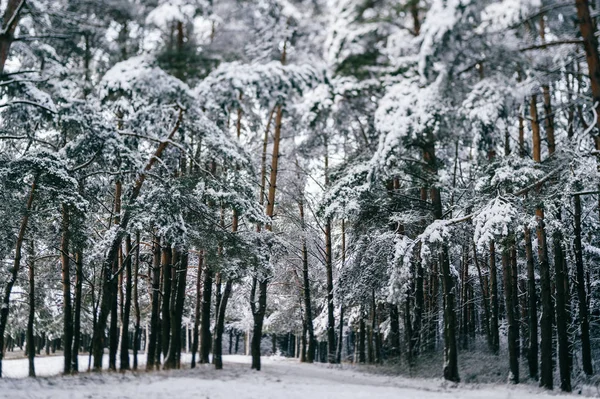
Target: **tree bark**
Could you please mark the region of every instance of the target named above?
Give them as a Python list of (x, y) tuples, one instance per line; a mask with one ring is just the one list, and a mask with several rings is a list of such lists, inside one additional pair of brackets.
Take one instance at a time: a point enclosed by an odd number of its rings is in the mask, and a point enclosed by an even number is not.
[(499, 353), (499, 315), (498, 292), (497, 272), (496, 261), (496, 253), (494, 240), (490, 244), (490, 290), (491, 312), (491, 321), (490, 326), (492, 341), (492, 351), (495, 355)]
[(223, 369), (222, 352), (222, 336), (223, 338), (225, 320), (226, 310), (228, 300), (231, 293), (233, 282), (230, 278), (226, 282), (225, 287), (220, 300), (216, 317), (215, 327), (214, 350), (213, 356), (214, 358), (215, 369)]
[(306, 232), (304, 209), (303, 200), (299, 200), (299, 209), (302, 228), (302, 253), (303, 275), (304, 310), (305, 312), (305, 322), (308, 335), (308, 347), (307, 351), (306, 362), (313, 363), (314, 359), (315, 345), (315, 339), (313, 322), (312, 307), (308, 262), (308, 253), (305, 236)]
[(136, 233), (135, 261), (133, 275), (133, 301), (135, 318), (134, 331), (133, 354), (133, 369), (134, 371), (138, 369), (138, 349), (140, 348), (141, 332), (141, 316), (140, 311), (138, 290), (140, 258), (140, 234), (138, 230)]
[(171, 337), (168, 350), (165, 361), (164, 369), (171, 369), (180, 368), (180, 357), (182, 345), (181, 343), (183, 310), (184, 306), (187, 271), (188, 267), (188, 254), (187, 250), (177, 249), (178, 257), (178, 264), (175, 266), (176, 274), (174, 281), (176, 288), (172, 299), (174, 303), (172, 316), (170, 321)]
[(171, 299), (173, 280), (173, 264), (174, 254), (170, 244), (165, 240), (163, 240), (163, 247), (161, 253), (161, 261), (163, 272), (162, 302), (161, 335), (161, 345), (163, 356), (166, 358), (170, 343), (171, 321)]
[(200, 348), (199, 361), (201, 364), (205, 364), (209, 363), (209, 356), (211, 348), (211, 335), (210, 326), (211, 304), (213, 277), (213, 271), (206, 264), (205, 268), (203, 284), (201, 322), (200, 343)]
[(22, 9), (25, 4), (25, 0), (9, 0), (2, 19), (2, 31), (0, 35), (0, 75), (4, 75), (4, 68), (9, 54), (10, 48), (14, 40), (14, 34), (20, 18)]
[(513, 283), (513, 269), (511, 265), (510, 254), (511, 248), (514, 244), (512, 238), (507, 238), (502, 253), (502, 261), (504, 280), (504, 289), (506, 310), (506, 314), (508, 325), (508, 340), (509, 360), (510, 368), (509, 381), (514, 384), (519, 384), (519, 363), (518, 334), (517, 336), (518, 327), (515, 315), (514, 292), (516, 288)]
[(574, 221), (575, 225), (574, 234), (574, 244), (576, 267), (577, 288), (579, 315), (579, 320), (581, 335), (581, 342), (583, 370), (588, 376), (593, 374), (593, 368), (591, 354), (591, 349), (589, 327), (588, 304), (587, 298), (585, 277), (581, 234), (582, 236), (581, 218), (582, 214), (581, 199), (579, 195), (574, 195)]
[(541, 372), (540, 385), (548, 389), (553, 389), (553, 333), (552, 328), (554, 316), (554, 309), (551, 288), (550, 268), (549, 267), (546, 238), (544, 222), (544, 211), (539, 207), (536, 211), (537, 225), (538, 249), (538, 256), (540, 264), (541, 294), (542, 311), (541, 320)]
[(129, 351), (129, 325), (132, 297), (132, 247), (131, 236), (127, 235), (125, 244), (126, 250), (126, 255), (124, 269), (125, 267), (125, 275), (126, 279), (125, 286), (125, 298), (122, 315), (121, 340), (120, 367), (120, 371), (130, 370)]
[(83, 290), (83, 252), (79, 248), (75, 254), (76, 271), (75, 292), (73, 328), (73, 338), (72, 361), (72, 373), (78, 373), (79, 368), (78, 357), (81, 344), (81, 317)]
[[(29, 250), (29, 271), (28, 275), (29, 289), (28, 295), (29, 303), (29, 309), (27, 327), (27, 343), (26, 345), (28, 361), (28, 373), (29, 377), (36, 377), (35, 368), (35, 340), (34, 331), (35, 309), (35, 264), (34, 243), (31, 239)], [(3, 351), (4, 347), (0, 347), (0, 351)]]
[(63, 296), (63, 337), (64, 357), (63, 374), (70, 374), (72, 369), (72, 353), (73, 331), (72, 308), (70, 286), (70, 266), (69, 243), (70, 236), (69, 229), (69, 210), (67, 204), (62, 204), (61, 245), (60, 249), (61, 255), (62, 278)]
[(568, 277), (567, 268), (562, 247), (563, 236), (558, 228), (553, 234), (553, 242), (556, 289), (556, 317), (558, 344), (559, 372), (560, 372), (561, 390), (565, 392), (571, 392), (572, 388), (571, 383), (571, 346), (568, 329), (567, 301)]
[[(267, 291), (268, 279), (262, 278), (259, 283), (257, 277), (254, 277), (253, 280), (251, 292), (251, 306), (254, 319), (253, 332), (251, 345), (252, 361), (251, 368), (258, 371), (261, 369), (260, 346), (262, 338), (262, 330), (266, 309)], [(257, 283), (259, 286), (258, 307), (255, 302)]]
[(202, 252), (198, 256), (197, 278), (196, 281), (196, 298), (194, 320), (193, 334), (192, 349), (192, 353), (191, 368), (195, 368), (196, 364), (196, 355), (198, 351), (199, 341), (199, 336), (200, 318), (202, 306), (202, 296), (201, 292), (202, 288), (202, 279), (201, 281), (202, 274), (203, 262), (204, 258)]
[(538, 380), (538, 322), (537, 299), (533, 253), (531, 236), (531, 232), (528, 226), (525, 226), (524, 230), (527, 270), (527, 279), (528, 283), (527, 287), (528, 295), (528, 320), (529, 324), (528, 328), (529, 336), (528, 360), (529, 370), (529, 374), (532, 379)]
[(161, 250), (158, 236), (154, 236), (153, 245), (152, 282), (152, 296), (151, 315), (149, 339), (147, 345), (147, 358), (146, 371), (154, 370), (156, 358), (159, 324), (160, 304), (160, 298)]

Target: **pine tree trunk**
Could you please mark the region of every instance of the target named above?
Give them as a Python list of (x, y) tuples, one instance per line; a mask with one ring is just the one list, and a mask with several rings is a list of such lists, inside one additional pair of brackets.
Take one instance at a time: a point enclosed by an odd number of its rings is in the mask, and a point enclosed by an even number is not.
[(336, 359), (335, 349), (336, 351), (335, 338), (335, 320), (334, 316), (333, 277), (333, 271), (331, 229), (331, 220), (328, 218), (325, 225), (325, 253), (326, 275), (327, 305), (327, 313), (328, 317), (327, 328), (328, 350), (328, 359), (329, 363), (335, 363)]
[(554, 264), (555, 268), (556, 294), (556, 317), (558, 344), (559, 372), (560, 372), (561, 390), (565, 392), (571, 392), (572, 388), (571, 383), (571, 345), (569, 337), (568, 326), (567, 304), (568, 274), (563, 252), (562, 245), (563, 238), (560, 230), (556, 230), (553, 234)]
[(492, 336), (490, 330), (490, 309), (488, 293), (486, 287), (486, 286), (477, 254), (476, 245), (474, 241), (472, 244), (473, 248), (473, 257), (475, 265), (477, 270), (481, 288), (482, 294), (482, 301), (484, 312), (484, 330), (487, 340), (489, 349), (493, 349), (492, 340)]
[(528, 319), (529, 323), (528, 330), (529, 334), (528, 341), (529, 341), (528, 356), (529, 374), (532, 379), (538, 380), (538, 321), (537, 300), (537, 296), (535, 280), (535, 273), (531, 234), (529, 227), (525, 226), (524, 230), (527, 270), (527, 279), (528, 283), (527, 287), (528, 297)]
[(133, 352), (133, 369), (134, 371), (138, 369), (138, 351), (141, 346), (141, 315), (140, 310), (138, 289), (139, 277), (140, 255), (140, 234), (138, 230), (136, 233), (136, 238), (135, 261), (133, 275), (133, 301), (135, 318)]
[[(28, 275), (29, 289), (28, 295), (29, 309), (27, 327), (27, 343), (26, 345), (28, 361), (28, 373), (29, 377), (36, 377), (35, 368), (35, 340), (34, 331), (35, 309), (35, 262), (34, 243), (31, 239), (29, 250), (29, 271)], [(3, 351), (3, 346), (0, 351)]]
[(76, 270), (75, 293), (74, 307), (73, 330), (72, 368), (72, 373), (78, 373), (79, 367), (78, 357), (81, 344), (81, 317), (83, 289), (83, 253), (81, 250), (77, 250), (75, 254)]
[(121, 341), (120, 366), (121, 371), (130, 370), (129, 351), (129, 325), (132, 296), (132, 248), (131, 236), (127, 235), (125, 243), (126, 251), (126, 256), (124, 268), (125, 276), (126, 280), (125, 285), (125, 297), (122, 314)]
[(63, 294), (63, 334), (64, 360), (63, 374), (71, 374), (73, 332), (72, 309), (70, 286), (70, 267), (69, 244), (70, 235), (69, 230), (69, 211), (66, 204), (62, 204), (61, 245), (60, 249), (61, 253), (62, 280)]
[(202, 288), (202, 279), (201, 281), (202, 274), (203, 262), (204, 258), (201, 252), (198, 257), (198, 263), (196, 285), (196, 298), (194, 318), (193, 336), (192, 347), (192, 355), (191, 368), (195, 368), (196, 364), (196, 355), (198, 351), (199, 343), (199, 335), (200, 319), (202, 304), (202, 296), (201, 292)]
[(216, 317), (215, 327), (214, 350), (213, 356), (214, 358), (215, 369), (223, 369), (222, 352), (222, 339), (224, 331), (225, 320), (226, 310), (228, 300), (231, 293), (233, 281), (229, 278), (226, 282), (225, 287), (220, 300)]
[(164, 365), (164, 369), (176, 369), (180, 368), (180, 357), (182, 345), (181, 341), (182, 329), (182, 321), (185, 296), (186, 281), (188, 265), (188, 254), (187, 250), (173, 249), (177, 256), (174, 253), (173, 259), (177, 258), (178, 262), (174, 267), (175, 273), (173, 284), (175, 289), (173, 293), (173, 312), (170, 321), (171, 338), (169, 341), (169, 346)]
[(146, 370), (149, 371), (154, 369), (157, 352), (157, 346), (159, 326), (160, 302), (160, 294), (161, 254), (161, 249), (158, 236), (154, 236), (153, 247), (152, 278), (152, 301), (151, 310), (150, 331), (147, 346), (147, 359)]
[(499, 315), (498, 292), (497, 272), (496, 261), (496, 253), (494, 241), (491, 241), (489, 246), (490, 258), (489, 262), (490, 282), (490, 291), (491, 313), (491, 321), (490, 326), (492, 341), (492, 351), (495, 355), (499, 353)]
[(359, 332), (358, 353), (359, 363), (363, 364), (366, 362), (365, 349), (365, 343), (366, 335), (364, 318), (362, 314), (360, 315), (359, 328)]
[(311, 292), (309, 275), (308, 254), (305, 235), (306, 231), (304, 209), (303, 201), (299, 200), (299, 210), (303, 236), (302, 239), (302, 249), (303, 283), (305, 322), (308, 335), (308, 347), (307, 351), (306, 362), (310, 363), (314, 363), (315, 341), (312, 310)]
[(14, 34), (20, 19), (22, 10), (25, 4), (25, 0), (9, 0), (2, 18), (3, 23), (1, 25), (2, 31), (6, 33), (0, 36), (0, 75), (4, 75), (4, 68), (9, 54), (10, 48), (14, 40)]
[[(260, 357), (261, 353), (260, 346), (262, 338), (262, 332), (264, 317), (266, 311), (267, 289), (268, 282), (266, 279), (262, 279), (258, 283), (256, 276), (253, 279), (251, 294), (251, 304), (254, 320), (252, 340), (251, 345), (252, 363), (251, 368), (259, 371), (261, 368), (261, 359)], [(257, 284), (259, 289), (258, 306), (255, 303), (256, 292)]]
[(544, 222), (544, 214), (542, 208), (536, 209), (537, 226), (538, 248), (538, 254), (540, 265), (541, 293), (542, 312), (541, 319), (541, 372), (540, 385), (548, 389), (553, 389), (553, 333), (552, 329), (554, 316), (554, 309), (551, 288), (550, 268), (549, 267), (546, 238)]
[(170, 244), (163, 239), (162, 257), (161, 261), (163, 272), (162, 306), (161, 329), (161, 344), (163, 356), (166, 357), (169, 347), (171, 336), (170, 337), (171, 327), (171, 300), (173, 280), (173, 251)]
[(506, 314), (508, 325), (508, 345), (510, 370), (509, 381), (514, 384), (519, 384), (519, 363), (518, 334), (517, 336), (518, 326), (515, 316), (514, 303), (514, 297), (513, 290), (517, 288), (513, 284), (513, 275), (512, 277), (513, 268), (511, 267), (510, 252), (514, 243), (511, 238), (507, 238), (502, 253), (502, 263), (504, 279), (504, 289), (506, 309)]
[(210, 329), (211, 301), (212, 294), (213, 274), (212, 270), (206, 264), (205, 269), (203, 282), (202, 305), (200, 335), (200, 344), (199, 363), (204, 364), (209, 364), (209, 356), (211, 348), (211, 333)]
[(575, 225), (574, 234), (574, 244), (576, 268), (577, 287), (579, 316), (579, 321), (581, 333), (581, 343), (583, 371), (588, 375), (593, 375), (593, 367), (592, 363), (589, 327), (588, 305), (584, 270), (584, 266), (581, 233), (582, 235), (581, 220), (582, 214), (581, 199), (579, 195), (574, 195), (574, 221)]

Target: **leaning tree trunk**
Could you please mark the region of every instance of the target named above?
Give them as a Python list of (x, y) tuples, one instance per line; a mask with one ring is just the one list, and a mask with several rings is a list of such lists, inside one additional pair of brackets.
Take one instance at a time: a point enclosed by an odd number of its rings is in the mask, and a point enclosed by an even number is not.
[(64, 374), (70, 374), (72, 369), (72, 353), (73, 331), (72, 308), (70, 286), (70, 266), (69, 243), (70, 236), (69, 227), (69, 210), (67, 204), (62, 204), (62, 231), (60, 252), (61, 252), (62, 279), (63, 295), (63, 340), (64, 362), (63, 370)]
[(574, 234), (575, 232), (574, 242), (576, 269), (577, 287), (579, 314), (579, 319), (581, 334), (581, 343), (583, 371), (588, 375), (592, 375), (593, 373), (589, 327), (589, 321), (584, 267), (581, 235), (582, 233), (581, 222), (582, 208), (580, 195), (574, 195), (574, 217), (575, 225)]
[[(108, 252), (103, 262), (103, 276), (104, 280), (100, 305), (100, 309), (93, 335), (93, 345), (94, 367), (94, 371), (100, 371), (102, 367), (103, 343), (103, 339), (110, 309), (111, 299), (116, 296), (116, 290), (112, 289), (113, 276), (111, 275), (112, 265), (117, 261), (120, 247), (131, 217), (131, 208), (127, 208), (120, 219), (120, 221), (117, 232), (114, 236), (110, 244)], [(173, 137), (179, 129), (183, 116), (183, 109), (180, 108), (177, 120), (173, 129), (163, 142), (161, 142), (154, 153), (136, 179), (127, 202), (129, 204), (133, 204), (138, 198), (144, 183), (155, 162), (159, 159)]]
[(14, 40), (14, 34), (20, 19), (21, 13), (26, 1), (24, 0), (9, 0), (2, 19), (1, 29), (4, 34), (0, 35), (0, 75), (4, 75), (4, 68), (9, 54), (10, 48)]
[(11, 292), (18, 275), (21, 263), (22, 251), (22, 246), (29, 219), (30, 213), (32, 208), (34, 196), (37, 186), (39, 175), (35, 175), (33, 180), (28, 198), (24, 216), (23, 216), (17, 237), (15, 248), (15, 256), (9, 279), (5, 287), (1, 305), (0, 308), (0, 377), (2, 377), (2, 362), (5, 348), (4, 335), (6, 328), (8, 319), (10, 298)]

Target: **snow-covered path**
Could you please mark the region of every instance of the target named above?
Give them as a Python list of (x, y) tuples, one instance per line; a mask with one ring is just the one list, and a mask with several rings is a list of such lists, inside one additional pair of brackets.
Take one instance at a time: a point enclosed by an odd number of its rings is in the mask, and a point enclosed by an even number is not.
[[(300, 364), (294, 360), (278, 358), (264, 358), (262, 372), (249, 371), (249, 358), (241, 356), (225, 356), (225, 370), (215, 371), (211, 365), (203, 365), (197, 369), (135, 374), (106, 373), (101, 375), (84, 373), (78, 376), (29, 379), (0, 379), (0, 399), (45, 398), (127, 399), (131, 398), (154, 399), (164, 398), (175, 399), (254, 399), (284, 398), (289, 399), (323, 399), (327, 398), (362, 399), (392, 399), (457, 399), (558, 398), (558, 394), (548, 394), (530, 386), (472, 385), (461, 385), (457, 387), (448, 387), (440, 380), (423, 380), (368, 374), (360, 371), (351, 366), (335, 367), (319, 364), (312, 365)], [(23, 360), (5, 361), (5, 368), (10, 368), (12, 362), (23, 362)], [(57, 364), (61, 361), (59, 356)]]

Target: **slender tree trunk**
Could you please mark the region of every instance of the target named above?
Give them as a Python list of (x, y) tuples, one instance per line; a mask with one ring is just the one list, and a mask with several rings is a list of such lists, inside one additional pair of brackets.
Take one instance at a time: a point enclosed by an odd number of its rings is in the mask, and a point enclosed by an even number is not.
[(215, 328), (214, 351), (213, 355), (215, 360), (214, 362), (215, 366), (215, 369), (223, 369), (222, 352), (222, 336), (223, 338), (225, 320), (226, 310), (228, 300), (231, 293), (233, 282), (230, 278), (226, 282), (225, 287), (220, 300), (216, 317)]
[[(28, 373), (29, 377), (36, 377), (35, 368), (35, 340), (34, 331), (35, 309), (35, 262), (34, 243), (32, 239), (30, 242), (29, 253), (30, 258), (28, 263), (29, 269), (28, 277), (29, 287), (28, 297), (29, 303), (29, 310), (27, 326), (27, 342), (26, 346), (28, 359), (28, 366), (29, 364)], [(0, 348), (1, 352), (5, 348)]]
[(138, 290), (140, 258), (140, 234), (138, 230), (136, 233), (135, 261), (133, 275), (133, 301), (135, 318), (133, 350), (133, 369), (134, 371), (138, 369), (138, 349), (140, 348), (141, 332), (141, 319)]
[(567, 267), (565, 261), (562, 246), (563, 237), (561, 232), (557, 229), (553, 234), (554, 263), (555, 269), (556, 293), (556, 317), (558, 344), (558, 352), (561, 390), (565, 392), (571, 392), (572, 388), (571, 383), (571, 346), (568, 329), (567, 301), (568, 279)]
[(553, 389), (553, 333), (552, 328), (554, 316), (554, 309), (551, 288), (550, 268), (549, 268), (543, 210), (539, 207), (536, 211), (537, 222), (538, 254), (540, 265), (541, 293), (542, 312), (541, 319), (541, 374), (540, 385), (548, 389)]
[(527, 285), (528, 297), (528, 316), (529, 324), (528, 328), (529, 336), (528, 360), (529, 370), (529, 374), (532, 379), (538, 380), (538, 323), (537, 300), (537, 296), (535, 280), (535, 274), (533, 254), (531, 235), (529, 227), (525, 226), (524, 232), (526, 255), (528, 287)]
[(162, 316), (161, 320), (162, 324), (161, 329), (161, 344), (163, 355), (165, 358), (169, 349), (169, 345), (171, 328), (171, 299), (173, 280), (173, 261), (174, 255), (171, 246), (168, 242), (163, 241), (162, 256), (161, 260), (163, 271), (162, 308)]
[(146, 370), (150, 371), (150, 370), (154, 369), (157, 351), (158, 333), (159, 330), (160, 298), (161, 250), (158, 236), (154, 236), (153, 245), (152, 281), (152, 296), (151, 315), (149, 339), (147, 345), (147, 359)]
[(125, 271), (126, 282), (125, 283), (125, 298), (122, 315), (121, 339), (120, 370), (123, 371), (130, 369), (129, 353), (129, 325), (132, 296), (132, 248), (131, 236), (127, 235), (125, 244), (126, 248)]
[(302, 227), (302, 253), (303, 275), (304, 310), (305, 312), (305, 323), (308, 335), (308, 347), (306, 361), (311, 364), (314, 360), (315, 344), (315, 339), (313, 321), (311, 295), (308, 262), (308, 253), (305, 236), (306, 232), (305, 219), (303, 201), (299, 200), (299, 209)]
[[(120, 291), (119, 279), (121, 278), (122, 273), (118, 273), (122, 265), (122, 247), (120, 243), (117, 249), (117, 253), (112, 265), (112, 282), (114, 294), (111, 298), (111, 315), (109, 335), (109, 370), (116, 371), (117, 369), (116, 363), (119, 340), (118, 321), (119, 317), (118, 310), (118, 294)], [(117, 179), (115, 190), (115, 200), (114, 209), (115, 219), (114, 221), (116, 225), (120, 225), (121, 211), (122, 181), (118, 180)]]
[(584, 266), (581, 233), (582, 235), (581, 221), (582, 211), (580, 195), (574, 195), (574, 220), (575, 224), (574, 235), (574, 244), (576, 268), (577, 287), (579, 316), (579, 321), (581, 333), (581, 343), (583, 371), (588, 375), (592, 375), (593, 373), (589, 327), (589, 322), (586, 287), (584, 270)]
[(199, 336), (200, 318), (202, 306), (202, 296), (201, 292), (202, 288), (202, 279), (201, 281), (202, 274), (203, 262), (204, 258), (201, 252), (198, 257), (198, 263), (196, 285), (196, 299), (194, 319), (193, 337), (192, 346), (192, 355), (191, 368), (195, 368), (196, 364), (196, 355), (198, 351), (199, 341)]
[(507, 238), (502, 253), (502, 263), (504, 279), (504, 289), (506, 310), (506, 314), (508, 325), (508, 340), (509, 360), (510, 368), (509, 381), (514, 384), (519, 384), (519, 353), (517, 341), (518, 337), (517, 333), (518, 327), (515, 315), (513, 290), (517, 288), (513, 284), (513, 280), (510, 253), (514, 244), (511, 238)]
[(32, 183), (26, 206), (25, 213), (23, 216), (17, 237), (15, 248), (15, 256), (10, 278), (5, 287), (1, 305), (0, 308), (0, 377), (2, 377), (2, 362), (4, 354), (5, 342), (4, 336), (8, 320), (10, 297), (14, 284), (17, 278), (21, 263), (22, 251), (22, 246), (25, 234), (28, 224), (29, 218), (33, 203), (34, 195), (37, 188), (37, 184), (39, 176), (35, 175)]
[(484, 329), (488, 344), (488, 347), (493, 350), (492, 340), (492, 336), (490, 330), (490, 309), (488, 293), (486, 289), (486, 286), (477, 254), (476, 245), (474, 241), (472, 244), (473, 248), (473, 256), (475, 265), (477, 270), (481, 288), (482, 294), (482, 300), (484, 312)]
[(63, 370), (64, 374), (71, 374), (73, 331), (72, 308), (70, 286), (70, 267), (69, 244), (70, 235), (69, 230), (69, 211), (66, 204), (62, 204), (62, 223), (61, 227), (62, 231), (61, 242), (61, 257), (62, 275), (63, 297), (63, 336), (64, 358), (64, 365)]
[(496, 253), (494, 241), (490, 241), (490, 251), (490, 290), (491, 312), (491, 320), (490, 327), (492, 339), (492, 349), (493, 353), (498, 354), (499, 352), (499, 316), (498, 293), (497, 271), (496, 262)]
[(82, 307), (83, 285), (83, 253), (80, 249), (75, 252), (76, 273), (75, 290), (74, 314), (74, 318), (73, 322), (74, 326), (72, 356), (72, 373), (78, 373), (79, 367), (78, 357), (81, 344), (81, 313)]
[(211, 346), (210, 316), (211, 314), (211, 302), (212, 292), (213, 274), (212, 270), (206, 264), (205, 268), (203, 284), (201, 322), (200, 343), (200, 348), (199, 361), (201, 364), (205, 364), (209, 363), (209, 357)]
[(358, 351), (359, 363), (363, 364), (366, 362), (365, 349), (365, 341), (366, 337), (365, 324), (364, 318), (361, 311), (359, 326), (359, 334)]
[(171, 338), (169, 342), (169, 347), (165, 362), (165, 369), (171, 369), (180, 368), (181, 339), (182, 331), (182, 321), (185, 296), (186, 281), (188, 265), (188, 254), (187, 250), (177, 249), (178, 257), (178, 263), (175, 268), (176, 274), (174, 281), (176, 288), (172, 299), (174, 303), (173, 310), (173, 314), (171, 318)]
[(335, 320), (334, 316), (333, 277), (333, 262), (331, 232), (331, 219), (327, 218), (325, 226), (325, 253), (326, 275), (327, 305), (327, 330), (328, 352), (328, 363), (335, 363), (336, 359), (335, 350), (336, 350), (335, 339)]

